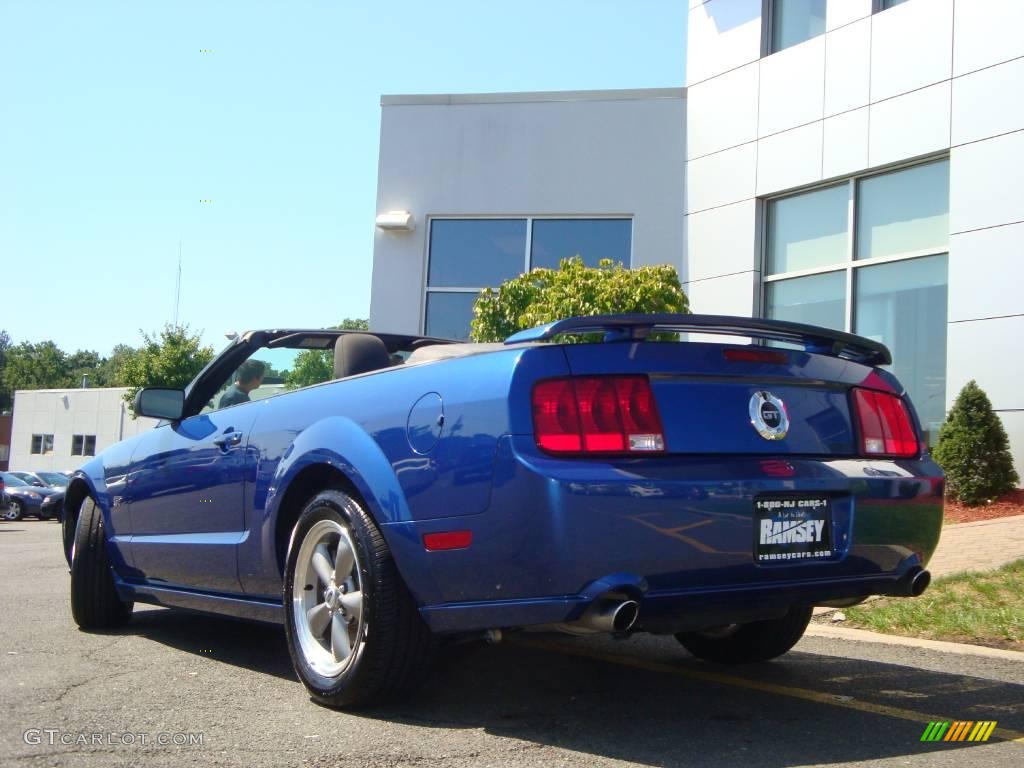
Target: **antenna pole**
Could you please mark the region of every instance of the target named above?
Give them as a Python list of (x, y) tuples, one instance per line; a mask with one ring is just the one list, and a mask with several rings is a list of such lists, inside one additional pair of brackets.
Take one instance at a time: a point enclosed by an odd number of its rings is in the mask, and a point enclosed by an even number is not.
[(179, 254), (177, 272), (175, 295), (174, 317), (173, 324), (176, 329), (178, 326), (181, 282), (182, 264), (182, 242), (179, 238)]

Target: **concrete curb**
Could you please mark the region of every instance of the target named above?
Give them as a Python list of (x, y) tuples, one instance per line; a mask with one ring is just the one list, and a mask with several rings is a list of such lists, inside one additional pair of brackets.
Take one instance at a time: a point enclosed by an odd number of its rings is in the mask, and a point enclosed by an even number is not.
[(919, 648), (947, 653), (976, 656), (1024, 663), (1024, 652), (1012, 651), (981, 646), (877, 633), (864, 630), (815, 624), (810, 624), (805, 632), (807, 636)]

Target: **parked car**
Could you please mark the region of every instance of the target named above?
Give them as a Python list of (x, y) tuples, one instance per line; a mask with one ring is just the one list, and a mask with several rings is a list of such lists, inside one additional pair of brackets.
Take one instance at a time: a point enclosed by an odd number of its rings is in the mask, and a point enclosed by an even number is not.
[[(761, 661), (783, 655), (801, 638), (815, 605), (849, 606), (871, 595), (918, 596), (929, 584), (926, 565), (938, 542), (943, 510), (941, 471), (925, 450), (917, 416), (901, 384), (883, 366), (892, 361), (885, 345), (846, 333), (788, 322), (698, 315), (626, 315), (568, 319), (516, 334), (501, 344), (465, 344), (421, 337), (332, 331), (271, 330), (245, 333), (209, 364), (185, 390), (150, 388), (138, 393), (134, 411), (165, 423), (109, 448), (74, 473), (67, 492), (63, 547), (71, 569), (71, 612), (81, 628), (111, 627), (128, 621), (135, 601), (283, 623), (295, 672), (317, 701), (334, 706), (361, 706), (402, 691), (419, 679), (440, 635), (489, 637), (523, 628), (588, 633), (673, 635), (693, 655), (722, 663)], [(288, 350), (333, 355), (333, 381), (245, 402), (260, 376), (242, 362), (274, 359)], [(672, 341), (665, 336), (683, 331), (786, 343), (787, 347)], [(911, 498), (900, 498), (908, 478), (920, 479)]]
[(6, 494), (8, 498), (7, 507), (0, 513), (7, 521), (15, 521), (27, 516), (34, 516), (40, 519), (49, 519), (57, 516), (57, 511), (54, 507), (43, 508), (43, 503), (45, 499), (60, 492), (48, 487), (35, 487), (9, 472), (2, 472)]
[(62, 489), (67, 487), (69, 481), (69, 477), (60, 472), (40, 471), (29, 472), (21, 471), (13, 471), (8, 472), (31, 485), (37, 487), (46, 487), (58, 489)]

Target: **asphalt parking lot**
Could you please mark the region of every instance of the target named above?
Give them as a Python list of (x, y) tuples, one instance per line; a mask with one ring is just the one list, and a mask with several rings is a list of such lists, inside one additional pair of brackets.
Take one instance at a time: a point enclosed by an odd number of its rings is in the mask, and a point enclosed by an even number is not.
[[(113, 633), (82, 634), (72, 623), (67, 598), (68, 574), (60, 550), (58, 524), (32, 521), (0, 524), (0, 734), (3, 765), (46, 766), (114, 765), (331, 766), (607, 766), (797, 766), (825, 764), (1018, 766), (1024, 763), (1024, 665), (1017, 661), (809, 637), (781, 661), (742, 668), (720, 668), (692, 659), (670, 638), (638, 637), (625, 641), (518, 635), (496, 646), (470, 644), (447, 651), (426, 687), (403, 704), (352, 715), (313, 705), (292, 673), (281, 629), (139, 607), (130, 627)], [(921, 743), (921, 734), (931, 720), (996, 720), (997, 729), (987, 743)]]

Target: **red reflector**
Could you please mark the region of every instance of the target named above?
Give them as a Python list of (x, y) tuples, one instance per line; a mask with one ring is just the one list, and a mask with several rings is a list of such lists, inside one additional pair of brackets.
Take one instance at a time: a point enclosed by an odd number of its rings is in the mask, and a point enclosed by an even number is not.
[(424, 534), (423, 539), (424, 546), (427, 551), (451, 550), (468, 548), (472, 542), (472, 531), (466, 530), (454, 531)]
[(534, 387), (532, 403), (535, 438), (539, 447), (551, 453), (644, 453), (664, 451), (663, 431), (648, 377), (639, 376), (593, 376), (553, 379), (540, 382)]
[(919, 443), (907, 407), (901, 398), (892, 394), (859, 388), (853, 388), (853, 397), (860, 430), (862, 455), (870, 456), (914, 457), (919, 453)]
[(723, 355), (726, 360), (732, 362), (748, 362), (782, 364), (787, 364), (789, 361), (789, 356), (785, 352), (776, 350), (752, 349), (727, 349), (723, 351)]

